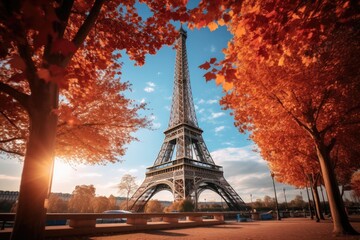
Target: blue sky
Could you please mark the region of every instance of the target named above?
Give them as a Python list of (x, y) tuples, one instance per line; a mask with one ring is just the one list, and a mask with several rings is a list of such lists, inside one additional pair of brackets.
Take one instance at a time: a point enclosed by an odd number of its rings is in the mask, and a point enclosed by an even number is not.
[[(230, 112), (222, 110), (219, 101), (223, 93), (221, 86), (217, 86), (213, 81), (207, 83), (203, 77), (205, 72), (197, 67), (212, 57), (223, 59), (222, 49), (226, 47), (231, 35), (225, 28), (220, 28), (212, 33), (207, 29), (188, 31), (187, 50), (191, 84), (198, 122), (200, 127), (204, 130), (203, 137), (216, 164), (224, 167), (224, 176), (245, 202), (250, 202), (250, 193), (254, 202), (258, 198), (263, 199), (264, 195), (274, 196), (269, 172), (266, 162), (253, 150), (256, 146), (249, 140), (247, 135), (240, 134), (234, 126)], [(163, 132), (167, 127), (169, 121), (173, 83), (175, 58), (175, 51), (172, 46), (165, 46), (155, 55), (148, 55), (145, 66), (137, 67), (124, 54), (122, 73), (122, 81), (131, 81), (133, 90), (126, 92), (126, 96), (138, 102), (146, 102), (149, 109), (140, 113), (152, 119), (152, 126), (153, 130), (143, 129), (134, 134), (139, 140), (128, 145), (128, 150), (121, 163), (111, 164), (104, 166), (66, 165), (57, 160), (56, 161), (52, 192), (72, 192), (76, 185), (87, 184), (95, 185), (97, 194), (107, 196), (111, 194), (119, 196), (116, 185), (124, 174), (129, 173), (136, 177), (139, 185), (144, 180), (146, 167), (150, 167), (156, 158), (164, 138)], [(22, 164), (12, 159), (1, 159), (0, 164), (0, 190), (18, 191)], [(296, 194), (300, 195), (300, 190), (285, 185), (277, 184), (278, 196), (280, 202), (284, 201), (283, 189), (285, 186), (288, 201), (292, 199)], [(220, 197), (210, 191), (204, 191), (198, 201), (220, 201)], [(165, 191), (153, 196), (157, 199), (173, 200), (171, 194)]]

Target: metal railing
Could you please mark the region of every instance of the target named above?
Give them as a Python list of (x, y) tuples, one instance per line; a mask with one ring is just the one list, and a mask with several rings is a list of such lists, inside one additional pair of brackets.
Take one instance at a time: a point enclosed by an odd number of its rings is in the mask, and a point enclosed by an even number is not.
[[(182, 212), (180, 213), (110, 213), (112, 214), (104, 213), (48, 213), (46, 217), (47, 222), (57, 220), (62, 220), (63, 225), (54, 227), (52, 226), (47, 226), (45, 230), (45, 237), (58, 237), (82, 235), (93, 235), (107, 233), (127, 232), (132, 231), (155, 230), (186, 227), (194, 227), (204, 225), (224, 224), (224, 212)], [(13, 222), (15, 218), (15, 213), (0, 213), (0, 223)], [(0, 239), (10, 239), (12, 228), (7, 226), (5, 229), (0, 230)], [(116, 223), (100, 223), (99, 219), (125, 219), (126, 222)], [(152, 218), (157, 221), (150, 224), (148, 224)]]

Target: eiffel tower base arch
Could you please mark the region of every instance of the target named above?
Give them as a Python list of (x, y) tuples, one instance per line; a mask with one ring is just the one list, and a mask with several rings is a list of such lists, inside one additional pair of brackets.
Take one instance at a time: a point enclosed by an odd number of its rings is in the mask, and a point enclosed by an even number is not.
[(204, 190), (212, 190), (220, 196), (228, 206), (230, 210), (237, 211), (246, 210), (247, 208), (243, 201), (229, 184), (224, 177), (220, 166), (212, 165), (201, 167), (197, 166), (195, 161), (191, 159), (182, 159), (176, 160), (176, 164), (162, 168), (158, 166), (154, 172), (153, 166), (149, 168), (144, 181), (132, 197), (131, 202), (132, 203), (131, 210), (137, 212), (143, 212), (146, 204), (156, 193), (166, 190), (172, 193), (175, 201), (186, 199), (191, 199), (194, 203), (196, 210), (199, 196)]

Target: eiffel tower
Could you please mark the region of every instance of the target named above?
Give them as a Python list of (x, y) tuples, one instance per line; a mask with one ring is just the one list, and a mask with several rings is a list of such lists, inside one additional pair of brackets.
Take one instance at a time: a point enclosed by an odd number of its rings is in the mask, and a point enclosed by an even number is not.
[(152, 196), (160, 191), (167, 190), (173, 194), (175, 201), (185, 199), (192, 199), (195, 204), (196, 210), (198, 197), (203, 191), (208, 189), (213, 191), (220, 195), (227, 204), (230, 210), (246, 210), (245, 203), (229, 184), (224, 177), (222, 167), (215, 164), (208, 150), (202, 137), (202, 131), (198, 125), (192, 96), (186, 50), (186, 44), (187, 32), (181, 27), (179, 31), (179, 35), (176, 45), (176, 58), (174, 82), (172, 105), (169, 124), (167, 130), (164, 132), (165, 138), (160, 151), (152, 167), (147, 168), (145, 180), (133, 195), (130, 201), (132, 203), (131, 210), (138, 212), (143, 212), (146, 204)]

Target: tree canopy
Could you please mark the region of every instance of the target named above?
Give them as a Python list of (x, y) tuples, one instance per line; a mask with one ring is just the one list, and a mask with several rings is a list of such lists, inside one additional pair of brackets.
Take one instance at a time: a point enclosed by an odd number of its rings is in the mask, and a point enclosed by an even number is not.
[[(24, 155), (26, 143), (29, 138), (30, 119), (32, 108), (40, 106), (31, 106), (29, 99), (39, 94), (36, 90), (36, 82), (55, 83), (60, 87), (60, 105), (54, 113), (59, 117), (57, 135), (56, 156), (64, 156), (68, 159), (83, 161), (87, 158), (90, 163), (107, 161), (114, 162), (117, 156), (124, 155), (124, 145), (135, 139), (129, 134), (140, 127), (146, 126), (146, 121), (137, 115), (137, 110), (144, 107), (135, 105), (121, 94), (130, 86), (125, 83), (118, 83), (121, 72), (120, 59), (124, 52), (140, 65), (144, 63), (146, 54), (152, 54), (164, 44), (171, 44), (175, 39), (175, 29), (169, 22), (172, 12), (180, 14), (181, 5), (173, 7), (158, 6), (157, 3), (148, 3), (153, 15), (145, 20), (138, 15), (134, 2), (113, 1), (104, 4), (104, 1), (69, 1), (65, 4), (45, 0), (36, 2), (26, 1), (11, 1), (0, 4), (2, 13), (0, 63), (2, 73), (0, 77), (0, 97), (1, 129), (0, 150), (6, 153)], [(117, 37), (111, 37), (115, 32)], [(98, 142), (94, 144), (95, 138)]]
[[(149, 17), (143, 19), (138, 13), (136, 1), (114, 1), (96, 0), (92, 1), (74, 0), (65, 1), (51, 0), (17, 0), (0, 2), (0, 67), (1, 71), (0, 80), (0, 115), (1, 126), (0, 151), (10, 154), (24, 155), (24, 165), (20, 188), (19, 203), (12, 239), (22, 239), (26, 238), (39, 239), (43, 238), (43, 231), (45, 224), (45, 200), (50, 193), (51, 171), (55, 154), (65, 156), (70, 160), (78, 160), (84, 157), (89, 159), (79, 161), (94, 163), (114, 162), (118, 160), (116, 155), (124, 155), (124, 145), (133, 139), (129, 133), (146, 125), (146, 121), (138, 116), (136, 112), (144, 106), (137, 106), (122, 96), (121, 92), (127, 89), (129, 85), (116, 82), (121, 73), (120, 57), (125, 53), (139, 65), (144, 63), (146, 54), (154, 54), (163, 44), (172, 44), (176, 36), (176, 31), (170, 21), (184, 19), (186, 8), (186, 1), (140, 1), (149, 8)], [(32, 198), (33, 192), (37, 193), (36, 198)]]
[(221, 84), (226, 94), (220, 102), (225, 108), (232, 109), (236, 125), (241, 132), (251, 131), (251, 137), (259, 146), (262, 155), (269, 163), (271, 169), (280, 173), (278, 180), (296, 185), (303, 185), (307, 174), (321, 174), (327, 191), (334, 224), (334, 233), (354, 233), (349, 223), (342, 221), (346, 216), (338, 188), (338, 180), (333, 172), (335, 167), (339, 176), (348, 176), (359, 167), (357, 147), (352, 148), (348, 146), (359, 146), (359, 139), (354, 137), (359, 135), (360, 113), (360, 101), (356, 96), (360, 94), (359, 68), (359, 43), (360, 38), (358, 4), (352, 1), (243, 1), (241, 8), (232, 5), (222, 12), (216, 6), (214, 11), (219, 13), (217, 22), (206, 22), (211, 31), (217, 28), (217, 24), (226, 26), (234, 36), (224, 50), (225, 58), (218, 63), (214, 58), (199, 67), (210, 71), (204, 75), (207, 80), (214, 79), (217, 84)]
[(355, 172), (352, 176), (351, 181), (351, 186), (353, 190), (358, 197), (360, 197), (360, 171)]
[(152, 200), (148, 201), (145, 207), (145, 211), (143, 212), (148, 213), (159, 213), (163, 212), (164, 208), (164, 205), (163, 207), (160, 201), (155, 199), (156, 200)]

